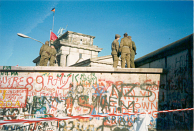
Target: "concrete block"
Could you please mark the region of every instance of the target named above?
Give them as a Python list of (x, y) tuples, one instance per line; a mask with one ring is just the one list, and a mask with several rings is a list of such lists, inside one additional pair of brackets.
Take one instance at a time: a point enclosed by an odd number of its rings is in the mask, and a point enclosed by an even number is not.
[[(20, 119), (24, 118), (28, 119), (44, 117), (49, 117), (45, 114), (51, 114), (57, 117), (77, 116), (109, 114), (118, 113), (127, 113), (141, 112), (143, 109), (151, 112), (150, 117), (152, 120), (148, 128), (156, 128), (157, 114), (154, 112), (158, 111), (158, 96), (160, 80), (160, 76), (163, 72), (163, 69), (151, 69), (141, 68), (127, 69), (80, 67), (64, 67), (66, 68), (58, 67), (22, 67), (0, 66), (1, 75), (0, 76), (0, 93), (2, 97), (0, 107), (5, 109), (4, 115), (12, 115), (11, 119)], [(110, 131), (116, 127), (125, 128), (133, 131), (133, 122), (136, 115), (126, 115), (118, 117), (111, 116), (109, 117), (97, 117), (92, 119), (88, 118), (78, 120), (78, 119), (51, 121), (44, 122), (49, 126), (43, 127), (47, 130), (52, 128), (56, 130), (62, 129), (74, 130), (78, 129), (105, 130)], [(42, 124), (38, 123), (32, 126), (37, 128)], [(1, 120), (6, 120), (7, 116), (3, 116)], [(120, 122), (122, 118), (123, 122)], [(15, 109), (16, 113), (14, 114)]]

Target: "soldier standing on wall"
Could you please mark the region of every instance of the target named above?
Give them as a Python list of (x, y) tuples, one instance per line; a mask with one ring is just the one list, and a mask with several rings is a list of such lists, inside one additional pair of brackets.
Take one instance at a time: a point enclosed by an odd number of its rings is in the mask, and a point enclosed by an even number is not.
[(119, 51), (121, 52), (121, 68), (125, 68), (125, 61), (126, 59), (127, 68), (130, 68), (130, 55), (132, 48), (132, 41), (127, 37), (128, 35), (126, 32), (124, 35), (124, 38), (121, 39)]
[(51, 47), (49, 45), (49, 41), (46, 41), (44, 45), (42, 45), (42, 46), (39, 53), (41, 57), (40, 60), (40, 66), (47, 66), (48, 61), (50, 57), (50, 49)]
[(113, 41), (111, 46), (112, 52), (111, 53), (113, 60), (113, 67), (116, 68), (117, 68), (119, 57), (119, 44), (118, 40), (119, 40), (121, 36), (117, 34), (115, 36), (115, 40)]
[(134, 40), (133, 42), (131, 36), (128, 36), (128, 37), (132, 42), (132, 48), (130, 58), (130, 66), (131, 68), (135, 68), (135, 65), (134, 60), (136, 53), (137, 55), (136, 50), (136, 46)]
[(50, 66), (54, 66), (56, 55), (56, 50), (53, 44), (53, 40), (51, 40), (51, 50), (50, 54), (51, 52), (50, 62)]

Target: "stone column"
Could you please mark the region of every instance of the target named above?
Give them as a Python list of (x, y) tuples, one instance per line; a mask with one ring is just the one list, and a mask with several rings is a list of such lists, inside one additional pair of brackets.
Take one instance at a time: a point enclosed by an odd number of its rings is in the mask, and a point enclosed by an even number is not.
[(67, 55), (69, 55), (69, 47), (67, 47), (61, 46), (60, 51), (61, 49), (60, 63), (61, 68), (62, 67), (66, 67), (66, 63), (67, 59), (66, 61)]
[(65, 67), (66, 65), (66, 56), (68, 55), (64, 54), (61, 54), (60, 59), (60, 65), (61, 67)]

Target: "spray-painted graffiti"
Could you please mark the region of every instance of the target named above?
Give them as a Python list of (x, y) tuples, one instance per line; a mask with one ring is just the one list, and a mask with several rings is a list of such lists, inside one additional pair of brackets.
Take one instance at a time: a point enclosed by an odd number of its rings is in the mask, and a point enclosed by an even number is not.
[(18, 72), (12, 71), (11, 70), (11, 66), (3, 66), (3, 70), (5, 71), (1, 72), (1, 75), (6, 75), (9, 76), (7, 75), (16, 76), (18, 75)]
[(1, 88), (3, 89), (0, 89), (0, 107), (3, 108), (21, 108), (26, 106), (26, 100), (28, 95), (27, 94), (28, 91), (27, 88), (23, 88), (19, 89), (20, 88), (12, 89), (8, 88), (10, 89)]
[[(4, 120), (40, 118), (51, 117), (53, 116), (58, 117), (73, 116), (94, 115), (111, 114), (115, 113), (138, 112), (142, 109), (144, 109), (151, 112), (150, 116), (152, 120), (149, 127), (153, 128), (156, 126), (157, 116), (156, 112), (158, 109), (158, 101), (160, 82), (160, 74), (150, 74), (149, 76), (138, 74), (134, 80), (133, 75), (122, 74), (84, 73), (31, 73), (19, 72), (17, 76), (8, 75), (2, 74), (0, 80), (0, 85), (2, 94), (4, 93), (6, 97), (3, 97), (4, 102), (9, 101), (14, 108), (10, 108), (5, 104), (1, 105), (6, 108), (0, 108), (1, 115), (0, 119)], [(29, 123), (26, 125), (4, 125), (0, 126), (5, 130), (12, 130), (23, 129), (31, 130), (35, 129), (42, 130), (81, 130), (86, 131), (91, 130), (114, 130), (117, 126), (121, 129), (133, 130), (133, 125), (136, 115), (125, 115), (123, 116), (114, 116), (101, 118), (99, 117), (73, 120)], [(9, 97), (16, 89), (21, 89), (25, 91), (15, 93), (16, 99)], [(18, 101), (20, 101), (20, 107), (16, 108), (14, 104)], [(21, 98), (19, 96), (27, 96)], [(9, 95), (5, 94), (9, 92)]]
[[(167, 58), (167, 67), (169, 71), (165, 82), (161, 82), (165, 84), (160, 84), (159, 103), (159, 110), (163, 110), (182, 109), (189, 108), (193, 107), (193, 90), (192, 77), (189, 70), (190, 69), (189, 64), (189, 55), (188, 51), (184, 51), (174, 55)], [(186, 111), (182, 112), (164, 113), (159, 114), (157, 121), (157, 128), (160, 130), (193, 130), (193, 120), (193, 115), (192, 111)]]

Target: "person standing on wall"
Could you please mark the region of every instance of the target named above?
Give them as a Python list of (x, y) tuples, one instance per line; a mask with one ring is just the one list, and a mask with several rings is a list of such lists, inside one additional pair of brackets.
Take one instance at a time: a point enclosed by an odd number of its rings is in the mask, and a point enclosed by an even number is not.
[(48, 60), (49, 62), (50, 54), (50, 49), (51, 47), (49, 45), (49, 41), (46, 41), (44, 45), (42, 45), (41, 49), (40, 47), (40, 52), (39, 53), (41, 58), (40, 59), (40, 66), (47, 66)]
[(125, 68), (125, 61), (126, 59), (127, 68), (130, 68), (130, 55), (132, 48), (132, 41), (128, 38), (128, 34), (126, 32), (124, 35), (124, 38), (121, 39), (119, 51), (121, 52), (121, 68)]
[(119, 44), (118, 40), (119, 40), (121, 36), (118, 34), (115, 35), (115, 40), (113, 41), (111, 46), (112, 52), (111, 53), (113, 60), (113, 67), (116, 68), (117, 68), (118, 64), (119, 56)]
[(51, 40), (51, 50), (50, 54), (51, 52), (50, 62), (50, 66), (54, 66), (55, 62), (56, 54), (56, 50), (53, 43), (53, 40)]
[(132, 42), (132, 48), (130, 58), (130, 66), (131, 68), (135, 68), (135, 65), (134, 60), (136, 53), (137, 55), (136, 50), (136, 46), (134, 41), (132, 41), (132, 38), (133, 37), (129, 36), (128, 37)]

